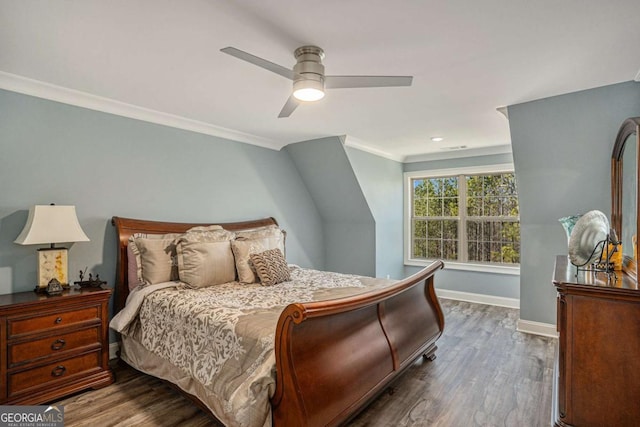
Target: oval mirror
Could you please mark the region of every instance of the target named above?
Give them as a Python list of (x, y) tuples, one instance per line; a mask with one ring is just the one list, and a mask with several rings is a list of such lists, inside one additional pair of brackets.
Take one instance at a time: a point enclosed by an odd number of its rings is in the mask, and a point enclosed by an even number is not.
[(637, 250), (636, 240), (639, 227), (638, 222), (638, 193), (639, 189), (638, 176), (639, 163), (638, 152), (640, 121), (640, 117), (625, 120), (620, 129), (617, 136), (612, 156), (612, 225), (622, 243), (623, 259), (623, 271), (635, 279), (637, 278)]

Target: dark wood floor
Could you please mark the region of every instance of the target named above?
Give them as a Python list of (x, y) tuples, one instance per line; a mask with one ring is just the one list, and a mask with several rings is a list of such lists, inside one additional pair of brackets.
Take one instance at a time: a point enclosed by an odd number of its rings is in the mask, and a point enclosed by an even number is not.
[[(414, 426), (442, 426), (459, 427), (482, 426), (516, 426), (533, 427), (550, 425), (552, 372), (556, 340), (515, 332), (518, 310), (441, 299), (445, 314), (446, 324), (445, 331), (438, 343), (437, 359), (432, 362), (420, 359), (395, 383), (348, 425), (363, 427)], [(84, 426), (221, 426), (191, 403), (159, 380), (139, 373), (130, 368), (119, 365), (115, 367), (117, 382), (109, 387), (79, 394), (58, 402), (65, 407), (65, 427)]]

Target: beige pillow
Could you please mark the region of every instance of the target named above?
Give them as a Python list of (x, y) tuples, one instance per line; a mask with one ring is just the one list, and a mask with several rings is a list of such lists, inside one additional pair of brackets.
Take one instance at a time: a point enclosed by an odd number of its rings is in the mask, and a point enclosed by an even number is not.
[(290, 271), (283, 254), (280, 249), (274, 249), (268, 250), (258, 253), (250, 254), (250, 261), (254, 268), (263, 286), (270, 286), (290, 280)]
[(258, 253), (271, 249), (280, 249), (284, 255), (284, 248), (285, 236), (283, 231), (276, 227), (271, 226), (249, 231), (240, 231), (236, 232), (236, 239), (231, 242), (232, 249), (234, 253), (238, 279), (242, 283), (254, 283), (258, 281), (254, 271), (249, 263), (251, 254)]
[(183, 235), (176, 239), (176, 247), (179, 279), (193, 287), (202, 287), (220, 284), (234, 281), (236, 276), (235, 263), (230, 241), (235, 237), (234, 233), (223, 229), (219, 226), (210, 226), (206, 227), (195, 227), (189, 230)]
[(146, 284), (153, 284), (171, 281), (178, 279), (178, 273), (177, 264), (175, 261), (176, 254), (174, 241), (176, 237), (170, 237), (166, 238), (135, 238), (135, 246), (140, 258), (139, 267), (140, 275), (140, 281)]
[(267, 226), (249, 230), (238, 231), (235, 236), (236, 240), (259, 240), (266, 250), (269, 249), (279, 248), (286, 257), (285, 243), (286, 239), (286, 232), (274, 225), (269, 226)]
[(180, 280), (193, 287), (203, 287), (226, 283), (234, 281), (236, 274), (234, 258), (229, 240), (225, 241), (209, 242), (199, 242), (181, 241), (177, 246), (177, 255), (179, 274)]
[(192, 228), (187, 231), (177, 239), (176, 244), (180, 241), (201, 242), (206, 242), (229, 241), (235, 238), (235, 233), (225, 230), (220, 225), (214, 225), (210, 226), (201, 226)]
[[(172, 240), (182, 235), (179, 233), (157, 234), (141, 233), (136, 233), (128, 238), (128, 266), (129, 274), (135, 271), (135, 276), (133, 280), (129, 276), (129, 287), (131, 289), (139, 284), (144, 285), (146, 284), (143, 276), (140, 252), (136, 243), (136, 240), (141, 238)], [(177, 270), (173, 272), (176, 274), (174, 280), (177, 280)], [(173, 261), (175, 266), (175, 250), (173, 254), (174, 258)]]

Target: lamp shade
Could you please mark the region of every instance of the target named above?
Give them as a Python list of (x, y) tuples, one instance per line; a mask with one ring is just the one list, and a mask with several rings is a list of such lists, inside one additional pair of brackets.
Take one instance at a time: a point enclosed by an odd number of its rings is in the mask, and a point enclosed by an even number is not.
[(52, 244), (56, 243), (90, 241), (80, 226), (76, 213), (75, 206), (47, 205), (35, 205), (29, 209), (29, 213), (27, 222), (23, 230), (14, 242), (21, 245), (44, 244)]

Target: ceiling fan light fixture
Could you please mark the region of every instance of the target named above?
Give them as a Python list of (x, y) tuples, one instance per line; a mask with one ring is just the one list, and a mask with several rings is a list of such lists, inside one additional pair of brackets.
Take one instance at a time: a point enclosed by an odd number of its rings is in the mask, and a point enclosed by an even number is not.
[(321, 99), (325, 96), (324, 90), (324, 86), (322, 82), (314, 80), (300, 80), (294, 82), (293, 89), (293, 96), (300, 101), (304, 101), (308, 102), (317, 101)]

